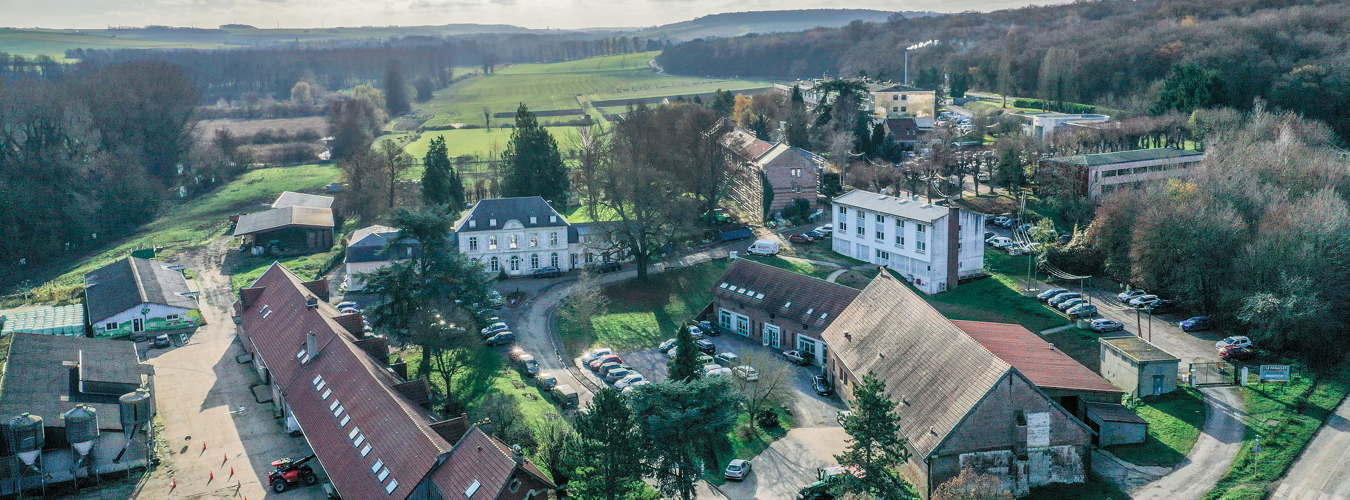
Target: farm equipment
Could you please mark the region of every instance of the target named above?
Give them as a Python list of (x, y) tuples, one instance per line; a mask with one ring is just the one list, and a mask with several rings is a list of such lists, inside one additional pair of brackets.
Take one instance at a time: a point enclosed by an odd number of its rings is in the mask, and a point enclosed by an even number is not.
[(296, 462), (289, 458), (285, 458), (271, 462), (274, 469), (268, 476), (269, 487), (278, 493), (284, 492), (290, 485), (302, 482), (307, 485), (313, 485), (318, 482), (318, 478), (312, 467), (305, 464), (317, 456), (311, 455)]
[(832, 467), (817, 468), (818, 481), (799, 490), (797, 500), (834, 500), (835, 496), (829, 491), (835, 486), (844, 481), (846, 477), (854, 475), (849, 468), (841, 466), (836, 466)]

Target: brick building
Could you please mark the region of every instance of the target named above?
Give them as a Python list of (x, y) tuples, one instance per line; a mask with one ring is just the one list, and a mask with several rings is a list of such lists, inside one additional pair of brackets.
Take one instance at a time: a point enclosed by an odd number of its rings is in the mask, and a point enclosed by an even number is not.
[(826, 369), (843, 399), (851, 401), (855, 383), (869, 371), (886, 382), (888, 397), (897, 402), (901, 428), (911, 455), (909, 466), (901, 471), (927, 499), (938, 485), (958, 475), (963, 467), (1001, 478), (1006, 489), (1023, 496), (1030, 488), (1054, 482), (1083, 483), (1090, 468), (1090, 447), (1093, 433), (1088, 426), (1058, 404), (1018, 369), (981, 345), (887, 271), (882, 273), (869, 284), (822, 335), (832, 352)]
[(797, 349), (812, 357), (814, 363), (824, 365), (829, 356), (821, 334), (861, 292), (856, 289), (742, 258), (734, 261), (712, 290), (713, 301), (710, 307), (711, 320), (727, 331), (759, 341), (763, 345), (782, 351)]
[[(729, 196), (748, 217), (755, 218), (779, 212), (797, 199), (805, 199), (814, 205), (818, 196), (820, 173), (820, 166), (809, 153), (782, 142), (772, 143), (759, 139), (752, 133), (723, 118), (714, 128), (714, 133), (721, 134), (720, 143), (729, 150), (733, 164), (729, 170), (731, 179)], [(766, 183), (774, 195), (765, 207), (764, 193)]]

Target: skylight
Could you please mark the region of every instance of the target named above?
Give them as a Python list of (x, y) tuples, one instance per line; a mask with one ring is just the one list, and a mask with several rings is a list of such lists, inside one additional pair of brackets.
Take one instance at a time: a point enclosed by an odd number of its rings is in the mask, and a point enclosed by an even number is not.
[(782, 309), (786, 310), (786, 309), (790, 308), (790, 307), (792, 303), (791, 301), (787, 301), (782, 307)]
[(371, 445), (367, 444), (360, 452), (360, 456), (364, 457), (368, 455), (372, 449)]
[(384, 464), (382, 460), (377, 460), (377, 461), (372, 468), (372, 474), (376, 473), (382, 468)]
[(360, 431), (359, 427), (354, 427), (354, 428), (349, 434), (349, 439), (355, 439), (355, 438), (360, 432)]
[(343, 416), (340, 422), (340, 427), (344, 427), (348, 424), (351, 419), (350, 415), (345, 415), (347, 416)]
[[(317, 384), (316, 389), (316, 391), (320, 391), (323, 390), (326, 386), (326, 381), (321, 381)], [(325, 395), (324, 397), (325, 401), (327, 399), (327, 395)]]
[(382, 482), (387, 478), (389, 474), (389, 470), (386, 468), (381, 471), (380, 472), (377, 477), (378, 481)]
[(333, 390), (329, 389), (323, 393), (321, 397), (323, 400), (327, 400), (331, 395)]
[(481, 486), (481, 484), (478, 480), (474, 480), (473, 482), (464, 492), (465, 496), (471, 498), (478, 490)]
[(331, 403), (329, 407), (330, 411), (334, 411), (340, 405), (340, 401), (339, 400), (335, 400), (335, 401)]
[(360, 447), (365, 441), (365, 436), (363, 435), (359, 435), (354, 442), (354, 447)]
[(814, 308), (807, 308), (809, 309), (805, 312), (808, 316), (812, 314), (814, 310)]
[(756, 295), (756, 299), (763, 299), (765, 295), (764, 293), (757, 293)]
[(391, 494), (397, 488), (399, 484), (396, 478), (387, 485), (385, 489), (387, 494)]
[(720, 288), (724, 289), (728, 288), (729, 284), (727, 282), (723, 282), (720, 284)]
[(313, 379), (312, 384), (318, 386), (323, 379), (322, 375), (318, 375)]

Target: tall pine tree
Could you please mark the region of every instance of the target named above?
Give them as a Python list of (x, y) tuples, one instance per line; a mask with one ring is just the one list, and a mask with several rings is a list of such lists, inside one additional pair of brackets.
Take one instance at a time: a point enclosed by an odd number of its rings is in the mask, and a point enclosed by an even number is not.
[(791, 92), (786, 122), (785, 133), (787, 141), (792, 146), (806, 149), (810, 149), (810, 139), (807, 121), (808, 115), (802, 93), (799, 86), (794, 85)]
[(406, 82), (400, 61), (393, 60), (388, 63), (384, 79), (384, 91), (386, 99), (386, 106), (390, 115), (398, 115), (408, 112), (410, 108)]
[(463, 186), (448, 156), (446, 141), (442, 135), (432, 139), (429, 150), (423, 160), (424, 170), (422, 181), (422, 197), (425, 204), (433, 204), (446, 205), (452, 210), (462, 209), (464, 204), (464, 191)]
[(834, 493), (865, 494), (869, 497), (878, 497), (894, 499), (916, 498), (912, 486), (897, 474), (896, 468), (906, 463), (910, 456), (906, 447), (907, 439), (900, 434), (900, 418), (895, 411), (897, 403), (885, 393), (886, 383), (869, 371), (856, 387), (852, 408), (854, 412), (841, 420), (841, 425), (850, 436), (849, 445), (843, 454), (834, 456), (840, 465), (858, 467), (863, 474), (849, 476), (839, 485)]
[(556, 141), (549, 132), (540, 126), (534, 114), (530, 112), (525, 104), (521, 103), (517, 111), (512, 136), (503, 154), (504, 172), (502, 195), (507, 197), (539, 196), (558, 207), (566, 203), (570, 185), (567, 169), (561, 158)]

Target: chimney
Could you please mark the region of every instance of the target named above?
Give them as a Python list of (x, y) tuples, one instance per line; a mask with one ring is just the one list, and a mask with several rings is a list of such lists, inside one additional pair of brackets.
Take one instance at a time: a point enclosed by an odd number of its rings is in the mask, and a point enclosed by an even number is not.
[(318, 298), (313, 296), (309, 296), (306, 301), (306, 308), (310, 310), (316, 310), (318, 303)]
[(307, 364), (316, 358), (318, 354), (318, 349), (317, 334), (314, 332), (309, 332), (306, 336), (306, 356), (302, 364)]
[(363, 317), (362, 313), (357, 312), (337, 316), (332, 319), (356, 338), (360, 339), (365, 337)]

